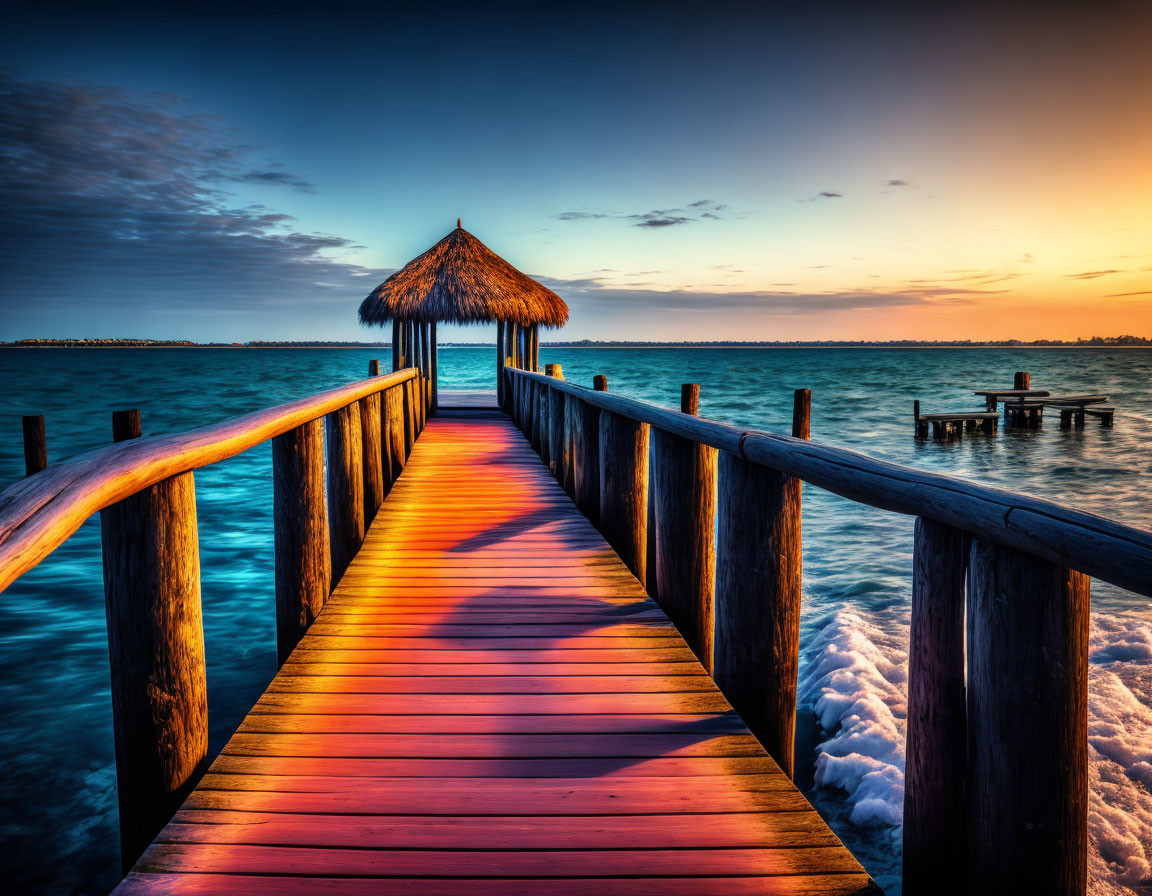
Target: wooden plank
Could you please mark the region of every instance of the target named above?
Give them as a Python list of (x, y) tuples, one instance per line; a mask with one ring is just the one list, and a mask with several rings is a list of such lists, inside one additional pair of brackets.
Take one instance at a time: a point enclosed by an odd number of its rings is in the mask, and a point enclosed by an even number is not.
[[(131, 873), (118, 891), (126, 896), (167, 893), (173, 896), (234, 896), (238, 891), (253, 896), (390, 896), (460, 896), (461, 880), (430, 878), (367, 878), (270, 876), (197, 874)], [(765, 896), (765, 880), (760, 876), (692, 877), (686, 878), (553, 878), (546, 880), (495, 878), (468, 880), (467, 892), (473, 896), (532, 896), (561, 893), (567, 896), (650, 896), (657, 892), (664, 896)], [(771, 879), (771, 893), (778, 896), (880, 896), (880, 891), (863, 872), (835, 874), (794, 874)]]
[(120, 893), (305, 892), (654, 893), (860, 893), (871, 884), (866, 875), (733, 711), (674, 627), (503, 417), (461, 421), (444, 410), (430, 421), (340, 583), (278, 674), (180, 810), (121, 887)]

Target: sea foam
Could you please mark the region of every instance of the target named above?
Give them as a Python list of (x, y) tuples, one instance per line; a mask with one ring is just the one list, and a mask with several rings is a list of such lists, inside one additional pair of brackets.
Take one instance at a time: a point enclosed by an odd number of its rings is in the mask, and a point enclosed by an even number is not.
[[(815, 786), (842, 792), (852, 824), (870, 828), (892, 843), (892, 865), (884, 876), (898, 878), (904, 785), (907, 700), (908, 611), (878, 613), (845, 607), (823, 620), (807, 643), (800, 676), (800, 702), (813, 713), (827, 736), (818, 748), (815, 764)], [(1139, 614), (1095, 614), (1090, 639), (1089, 699), (1090, 789), (1089, 822), (1089, 878), (1093, 896), (1152, 892), (1152, 620)]]

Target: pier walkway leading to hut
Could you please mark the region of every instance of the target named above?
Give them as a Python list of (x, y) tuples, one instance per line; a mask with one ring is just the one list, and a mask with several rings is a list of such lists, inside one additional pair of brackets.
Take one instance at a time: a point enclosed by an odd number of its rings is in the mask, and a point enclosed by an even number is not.
[(865, 872), (745, 727), (664, 614), (557, 483), (510, 420), (496, 410), (462, 409), (430, 419), (358, 553), (308, 632), (194, 791), (118, 889), (117, 893), (710, 894), (875, 892)]

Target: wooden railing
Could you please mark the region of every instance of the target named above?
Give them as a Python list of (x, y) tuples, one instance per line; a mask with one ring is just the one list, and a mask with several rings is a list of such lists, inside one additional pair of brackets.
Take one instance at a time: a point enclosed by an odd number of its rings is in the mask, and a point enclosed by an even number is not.
[(801, 593), (801, 481), (866, 505), (916, 517), (913, 578), (904, 818), (904, 890), (906, 894), (1012, 892), (1085, 894), (1087, 853), (1087, 658), (1089, 575), (1145, 596), (1152, 595), (1152, 534), (1043, 500), (874, 459), (859, 453), (807, 441), (809, 399), (804, 389), (796, 394), (792, 437), (735, 427), (695, 417), (695, 395), (689, 387), (680, 413), (610, 393), (602, 376), (591, 390), (563, 381), (557, 365), (547, 365), (548, 376), (505, 366), (504, 406), (564, 487), (671, 617), (732, 703), (786, 773), (792, 776)]
[(207, 706), (195, 495), (193, 471), (271, 440), (274, 502), (275, 583), (278, 655), (282, 664), (315, 617), (363, 541), (364, 535), (423, 427), (431, 394), (421, 374), (410, 368), (379, 376), (375, 360), (367, 380), (191, 431), (141, 439), (139, 412), (117, 412), (112, 423), (115, 443), (41, 470), (0, 493), (0, 591), (36, 565), (100, 510), (123, 865), (127, 871), (171, 815), (201, 773), (207, 750)]

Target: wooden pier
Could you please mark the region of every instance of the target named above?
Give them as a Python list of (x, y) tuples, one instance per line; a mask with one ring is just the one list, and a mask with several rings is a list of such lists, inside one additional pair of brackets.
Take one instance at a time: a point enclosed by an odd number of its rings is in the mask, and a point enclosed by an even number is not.
[[(867, 875), (792, 784), (802, 573), (800, 492), (804, 481), (854, 501), (916, 518), (909, 685), (904, 871), (905, 893), (1085, 893), (1087, 846), (1087, 631), (1089, 575), (1152, 595), (1152, 534), (1040, 500), (808, 442), (808, 393), (796, 392), (792, 436), (728, 426), (695, 416), (697, 390), (685, 387), (679, 412), (614, 395), (600, 376), (593, 390), (522, 367), (502, 366), (501, 409), (436, 407), (429, 364), (422, 364), (271, 409), (185, 433), (139, 438), (138, 418), (119, 417), (116, 444), (37, 471), (0, 495), (0, 590), (41, 561), (94, 513), (101, 511), (123, 845), (128, 873), (121, 893), (710, 894), (876, 892)], [(284, 665), (221, 754), (205, 770), (206, 716), (193, 470), (273, 440), (278, 650)]]

